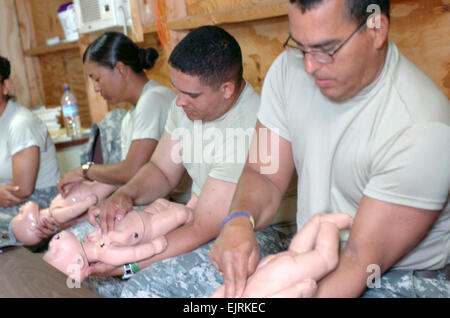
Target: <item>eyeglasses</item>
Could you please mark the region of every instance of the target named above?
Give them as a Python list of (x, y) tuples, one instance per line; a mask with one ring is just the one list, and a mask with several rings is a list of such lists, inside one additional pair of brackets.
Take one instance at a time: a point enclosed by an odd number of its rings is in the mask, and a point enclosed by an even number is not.
[[(366, 21), (364, 23), (357, 27), (357, 29), (348, 37), (340, 44), (335, 48), (328, 51), (314, 50), (310, 50), (308, 51), (299, 46), (291, 36), (288, 37), (283, 46), (286, 49), (290, 49), (299, 50), (302, 54), (302, 59), (307, 54), (311, 55), (316, 61), (322, 64), (328, 64), (334, 62), (334, 57), (341, 48), (358, 32), (366, 25)], [(291, 43), (294, 42), (295, 44)]]

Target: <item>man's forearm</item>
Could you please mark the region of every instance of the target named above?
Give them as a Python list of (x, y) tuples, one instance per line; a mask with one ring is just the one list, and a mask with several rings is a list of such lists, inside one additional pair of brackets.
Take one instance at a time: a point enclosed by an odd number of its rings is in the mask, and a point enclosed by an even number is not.
[(256, 222), (255, 227), (258, 229), (262, 229), (270, 225), (276, 213), (282, 198), (282, 193), (268, 178), (249, 168), (245, 168), (238, 184), (230, 210), (231, 212), (244, 211), (251, 213)]
[(154, 163), (150, 162), (143, 166), (139, 171), (129, 182), (120, 188), (117, 192), (123, 193), (132, 198), (135, 206), (145, 205), (150, 203), (159, 198), (165, 197), (171, 190), (171, 186), (169, 181), (161, 170)]
[(324, 298), (337, 298), (341, 297), (346, 298), (350, 298), (359, 297), (367, 287), (367, 280), (368, 274), (364, 265), (361, 264), (356, 260), (347, 254), (343, 253), (340, 257), (339, 264), (335, 271), (331, 272), (329, 275), (322, 279), (318, 285), (318, 290), (315, 297)]
[(127, 167), (124, 161), (121, 162), (119, 162), (106, 165), (92, 165), (88, 171), (87, 177), (92, 180), (107, 184), (120, 185), (126, 184), (133, 176), (137, 172)]

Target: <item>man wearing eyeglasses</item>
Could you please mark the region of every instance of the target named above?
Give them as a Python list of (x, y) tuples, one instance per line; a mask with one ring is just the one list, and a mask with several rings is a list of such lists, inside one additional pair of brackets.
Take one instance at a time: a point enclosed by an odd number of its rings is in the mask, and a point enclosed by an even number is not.
[[(260, 147), (269, 147), (269, 153), (279, 153), (279, 170), (272, 174), (261, 174), (265, 162), (247, 163), (241, 176), (229, 214), (245, 211), (253, 217), (257, 230), (270, 225), (294, 169), (298, 174), (297, 228), (302, 228), (312, 216), (322, 213), (346, 212), (355, 218), (350, 233), (341, 232), (341, 253), (338, 266), (318, 283), (317, 297), (450, 297), (450, 208), (448, 202), (450, 183), (450, 103), (429, 78), (403, 56), (392, 42), (388, 41), (390, 1), (386, 0), (290, 0), (289, 16), (290, 32), (285, 51), (276, 59), (265, 79), (257, 125), (258, 129), (267, 128), (280, 139), (278, 148), (261, 140), (253, 140)], [(251, 223), (244, 217), (234, 217), (225, 224), (210, 253), (211, 260), (216, 269), (224, 273), (225, 297), (240, 297), (245, 290), (247, 278), (255, 271), (259, 253)], [(299, 282), (292, 276), (292, 286), (279, 286), (287, 289)]]

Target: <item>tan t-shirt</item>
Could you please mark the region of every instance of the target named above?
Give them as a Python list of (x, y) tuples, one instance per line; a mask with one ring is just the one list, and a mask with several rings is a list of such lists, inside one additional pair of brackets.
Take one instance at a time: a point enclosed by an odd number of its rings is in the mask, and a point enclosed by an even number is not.
[(175, 92), (153, 80), (149, 80), (146, 84), (136, 106), (133, 106), (130, 110), (124, 117), (122, 121), (121, 132), (121, 150), (122, 160), (125, 160), (132, 142), (135, 140), (148, 139), (154, 139), (159, 141), (164, 131), (164, 127), (171, 104), (176, 96)]
[[(450, 262), (450, 207), (447, 201), (450, 185), (450, 104), (446, 97), (428, 77), (402, 55), (393, 43), (389, 43), (385, 66), (379, 78), (350, 100), (339, 103), (333, 102), (322, 95), (313, 78), (305, 72), (302, 60), (294, 51), (286, 51), (279, 56), (270, 69), (264, 84), (260, 111), (258, 117), (262, 124), (273, 130), (277, 129), (279, 135), (291, 142), (298, 179), (297, 228), (303, 227), (313, 215), (322, 212), (347, 212), (355, 217), (361, 198), (365, 196), (386, 202), (423, 209), (444, 211), (422, 243), (397, 263), (394, 268), (405, 269), (439, 269)], [(341, 234), (341, 241), (345, 244), (349, 232)]]
[(44, 123), (34, 114), (26, 108), (10, 100), (4, 112), (0, 118), (0, 185), (8, 184), (13, 180), (12, 159), (14, 155), (23, 150), (33, 146), (39, 147), (40, 151), (40, 161), (38, 174), (35, 187), (37, 189), (42, 189), (56, 186), (56, 184), (60, 177), (60, 173), (57, 160), (55, 146)]
[(173, 101), (165, 128), (173, 139), (180, 141), (182, 157), (180, 159), (193, 181), (192, 192), (199, 196), (208, 176), (220, 180), (237, 183), (246, 161), (249, 147), (256, 122), (256, 117), (259, 107), (260, 97), (247, 82), (246, 85), (236, 103), (229, 111), (219, 118), (211, 122), (192, 121), (187, 117), (182, 108), (177, 106)]

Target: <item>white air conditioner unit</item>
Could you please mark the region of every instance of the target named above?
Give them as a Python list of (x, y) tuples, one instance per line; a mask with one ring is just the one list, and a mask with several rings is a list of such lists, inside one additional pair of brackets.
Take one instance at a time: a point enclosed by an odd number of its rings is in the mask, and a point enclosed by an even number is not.
[(73, 0), (79, 28), (79, 33), (89, 33), (113, 28), (124, 27), (126, 21), (126, 26), (131, 26), (132, 22), (131, 20), (130, 9), (128, 0)]

